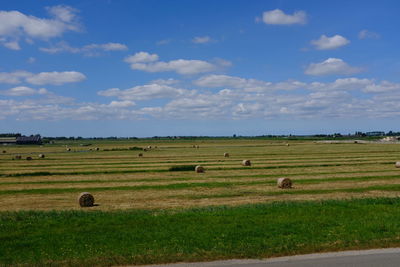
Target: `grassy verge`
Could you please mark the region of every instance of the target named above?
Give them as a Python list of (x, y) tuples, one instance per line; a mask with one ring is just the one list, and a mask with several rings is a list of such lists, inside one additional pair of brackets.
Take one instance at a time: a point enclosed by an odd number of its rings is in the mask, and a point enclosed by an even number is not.
[(27, 266), (60, 265), (87, 265), (107, 266), (115, 264), (140, 264), (185, 261), (198, 261), (233, 258), (257, 258), (325, 251), (396, 246), (400, 245), (400, 199), (383, 198), (342, 201), (305, 202), (285, 202), (234, 207), (218, 207), (186, 210), (158, 211), (72, 212), (74, 211), (48, 212), (29, 211), (0, 213), (0, 265), (8, 264), (13, 265), (23, 264)]

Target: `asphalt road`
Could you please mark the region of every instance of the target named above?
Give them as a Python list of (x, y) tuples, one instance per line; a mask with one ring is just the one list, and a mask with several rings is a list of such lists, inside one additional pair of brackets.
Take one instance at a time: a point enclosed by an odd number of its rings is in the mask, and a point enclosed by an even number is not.
[(342, 267), (346, 266), (355, 267), (400, 267), (400, 248), (390, 248), (388, 249), (380, 249), (357, 251), (351, 251), (328, 253), (302, 255), (261, 260), (234, 260), (194, 263), (183, 263), (163, 265), (150, 265), (153, 267), (201, 267), (252, 267), (307, 267), (311, 266), (316, 267)]

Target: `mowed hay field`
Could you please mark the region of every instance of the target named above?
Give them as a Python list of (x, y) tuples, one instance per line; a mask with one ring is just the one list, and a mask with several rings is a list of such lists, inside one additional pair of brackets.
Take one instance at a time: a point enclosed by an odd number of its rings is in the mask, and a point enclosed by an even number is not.
[[(395, 169), (395, 162), (400, 160), (400, 145), (394, 144), (364, 143), (345, 143), (335, 144), (310, 141), (293, 141), (250, 139), (241, 139), (170, 140), (134, 140), (57, 142), (51, 145), (35, 146), (4, 146), (5, 153), (0, 153), (0, 211), (37, 210), (98, 210), (145, 209), (175, 209), (222, 205), (232, 206), (246, 204), (282, 201), (386, 197), (396, 197), (400, 195), (400, 169)], [(77, 198), (81, 192), (89, 192), (94, 196), (96, 205), (90, 208), (81, 208), (78, 204)], [(182, 165), (202, 165), (205, 169), (204, 174), (193, 171), (170, 171), (169, 168)], [(289, 177), (293, 183), (293, 189), (279, 189), (276, 182), (279, 177)], [(246, 159), (251, 160), (251, 166), (242, 166), (241, 162)], [(85, 142), (91, 142), (92, 146), (80, 146)], [(22, 155), (22, 160), (12, 159), (17, 155)], [(139, 150), (151, 146), (147, 151)], [(224, 157), (224, 153), (229, 153), (230, 157)], [(39, 158), (39, 154), (44, 154), (45, 158)], [(33, 160), (25, 160), (29, 155)]]

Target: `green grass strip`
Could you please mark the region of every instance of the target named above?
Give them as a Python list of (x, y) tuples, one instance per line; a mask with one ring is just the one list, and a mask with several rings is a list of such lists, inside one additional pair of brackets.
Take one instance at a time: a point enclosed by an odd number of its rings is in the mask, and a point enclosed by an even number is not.
[[(15, 173), (9, 174), (0, 174), (0, 177), (14, 177), (37, 176), (65, 175), (82, 175), (105, 174), (116, 174), (133, 173), (156, 172), (168, 172), (171, 170), (165, 169), (151, 169), (139, 170), (135, 169), (133, 170), (120, 170), (98, 171), (91, 171), (61, 172), (46, 172), (48, 171), (36, 172)], [(210, 170), (238, 170), (249, 169), (247, 170), (256, 169), (273, 169), (296, 168), (330, 167), (345, 166), (350, 166), (371, 165), (371, 162), (361, 162), (357, 163), (321, 164), (292, 165), (277, 165), (257, 167), (256, 166), (248, 167), (236, 167), (232, 168), (228, 167), (210, 167), (206, 169)], [(383, 162), (374, 162), (375, 166), (377, 164), (383, 165), (394, 164), (394, 161), (385, 161)]]
[[(148, 185), (126, 186), (98, 187), (72, 188), (48, 188), (26, 189), (21, 189), (1, 190), (0, 195), (19, 194), (54, 194), (89, 191), (91, 192), (106, 191), (128, 191), (151, 190), (176, 190), (192, 188), (209, 188), (232, 187), (254, 185), (272, 185), (277, 182), (274, 180), (257, 180), (259, 181), (227, 182), (204, 182), (182, 183), (174, 183), (163, 185)], [(259, 194), (266, 195), (298, 194), (319, 194), (339, 192), (364, 192), (373, 190), (392, 191), (400, 191), (400, 184), (393, 185), (383, 185), (358, 188), (321, 189), (313, 190), (280, 190), (269, 192), (261, 193)], [(357, 177), (349, 178), (313, 179), (297, 180), (296, 183), (320, 183), (336, 181), (358, 181), (378, 179), (398, 179), (398, 176), (392, 176), (388, 177)]]
[(238, 258), (260, 258), (329, 251), (386, 247), (395, 247), (400, 245), (398, 234), (400, 230), (400, 198), (383, 198), (381, 199), (369, 199), (311, 202), (286, 202), (230, 207), (212, 207), (184, 210), (160, 211), (147, 211), (143, 210), (106, 212), (64, 211), (43, 212), (37, 211), (0, 212), (0, 265), (9, 266), (17, 265), (34, 266), (101, 266), (199, 261)]

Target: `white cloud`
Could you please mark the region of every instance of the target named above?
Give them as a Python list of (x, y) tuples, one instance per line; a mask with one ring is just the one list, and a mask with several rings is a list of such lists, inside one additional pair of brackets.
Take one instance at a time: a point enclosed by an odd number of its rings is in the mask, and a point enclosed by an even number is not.
[(130, 107), (135, 105), (135, 102), (126, 100), (127, 101), (114, 101), (110, 102), (109, 106), (112, 107), (119, 108), (123, 108)]
[(356, 73), (361, 72), (361, 69), (356, 67), (352, 67), (346, 63), (346, 62), (341, 59), (335, 58), (328, 58), (328, 59), (322, 62), (318, 63), (312, 63), (306, 68), (305, 73), (305, 74), (317, 76), (328, 75), (348, 75)]
[(328, 83), (314, 82), (308, 85), (307, 88), (311, 90), (336, 91), (339, 90), (345, 91), (352, 90), (360, 90), (372, 84), (373, 84), (373, 80), (367, 79), (362, 79), (351, 77), (353, 78), (340, 78), (331, 83)]
[(377, 93), (396, 92), (400, 92), (400, 84), (387, 81), (383, 81), (380, 83), (372, 83), (367, 86), (363, 89), (364, 92), (369, 93)]
[(238, 77), (231, 76), (225, 75), (217, 75), (213, 74), (211, 75), (204, 76), (198, 79), (193, 82), (194, 84), (199, 86), (212, 88), (217, 87), (223, 87), (232, 88), (243, 89), (247, 92), (265, 92), (279, 90), (294, 90), (305, 86), (305, 84), (301, 82), (292, 80), (276, 83), (269, 82), (253, 79), (246, 79)]
[(0, 91), (0, 94), (10, 96), (26, 96), (33, 95), (39, 93), (36, 90), (29, 87), (23, 86), (17, 86), (19, 87), (15, 87), (8, 90)]
[(170, 78), (168, 79), (160, 79), (154, 80), (150, 83), (152, 84), (167, 85), (172, 85), (180, 83), (180, 81), (175, 79)]
[(31, 64), (36, 62), (36, 58), (34, 57), (29, 57), (27, 61), (27, 63), (30, 63)]
[[(331, 82), (313, 82), (309, 83), (293, 80), (270, 82), (225, 75), (206, 75), (192, 82), (205, 88), (194, 90), (182, 87), (185, 83), (180, 81), (178, 89), (177, 81), (172, 79), (156, 80), (149, 84), (136, 86), (125, 90), (114, 88), (102, 91), (98, 91), (98, 95), (108, 97), (109, 101), (102, 103), (88, 103), (57, 95), (43, 88), (37, 89), (21, 86), (1, 91), (0, 108), (0, 119), (10, 118), (24, 120), (61, 120), (65, 119), (76, 120), (135, 120), (153, 118), (172, 120), (205, 120), (220, 119), (227, 120), (251, 118), (274, 119), (282, 118), (299, 119), (318, 119), (362, 117), (367, 118), (383, 117), (394, 118), (400, 116), (400, 83), (353, 77), (337, 79)], [(4, 95), (12, 99), (4, 100)]]
[(57, 72), (53, 71), (55, 72), (42, 72), (31, 76), (26, 79), (27, 82), (32, 84), (39, 85), (49, 84), (56, 85), (61, 85), (67, 83), (69, 83), (80, 82), (86, 79), (86, 76), (80, 72), (72, 71)]
[(121, 51), (128, 50), (128, 48), (126, 45), (119, 43), (115, 43), (109, 42), (111, 43), (99, 44), (93, 44), (87, 45), (82, 48), (84, 51), (97, 49), (107, 51)]
[(36, 74), (31, 73), (26, 71), (17, 71), (8, 73), (6, 72), (0, 73), (0, 83), (17, 84), (24, 82), (37, 85), (50, 84), (57, 85), (61, 85), (67, 83), (79, 82), (85, 80), (86, 76), (79, 72), (74, 71), (54, 72), (43, 72)]
[(109, 97), (116, 97), (123, 100), (140, 100), (159, 99), (163, 98), (167, 99), (174, 98), (181, 96), (193, 94), (193, 92), (185, 89), (181, 89), (172, 87), (167, 85), (152, 83), (154, 84), (149, 84), (145, 85), (137, 86), (124, 90), (120, 90), (119, 88), (113, 88), (106, 90), (97, 92), (99, 95)]
[(92, 44), (86, 45), (82, 47), (73, 47), (68, 44), (69, 43), (63, 42), (56, 43), (58, 44), (46, 48), (42, 47), (38, 49), (40, 50), (47, 53), (52, 54), (64, 52), (75, 53), (82, 53), (85, 55), (90, 56), (94, 56), (99, 55), (100, 50), (101, 51), (124, 51), (129, 49), (126, 45), (119, 43), (111, 43), (113, 42), (102, 44)]
[(192, 40), (193, 43), (199, 44), (203, 44), (212, 42), (215, 41), (208, 36), (200, 36), (198, 37), (194, 37)]
[(293, 15), (285, 14), (282, 10), (278, 9), (273, 10), (264, 12), (262, 17), (262, 21), (267, 24), (281, 25), (302, 24), (306, 24), (307, 22), (307, 17), (306, 12), (302, 11), (297, 11), (292, 14)]
[(158, 45), (166, 45), (172, 42), (172, 40), (170, 39), (166, 39), (158, 41), (155, 43)]
[(22, 80), (28, 77), (32, 76), (32, 73), (25, 71), (16, 71), (10, 73), (4, 72), (0, 73), (0, 83), (17, 84), (22, 82)]
[(28, 39), (32, 38), (47, 39), (60, 36), (67, 31), (79, 31), (81, 27), (76, 16), (77, 10), (67, 6), (60, 5), (48, 8), (49, 13), (54, 17), (49, 19), (41, 18), (30, 15), (26, 15), (18, 11), (0, 11), (0, 41), (5, 47), (16, 50), (20, 50), (19, 40), (22, 36)]
[[(130, 63), (131, 69), (135, 70), (139, 70), (149, 72), (168, 72), (170, 71), (185, 75), (195, 74), (213, 71), (219, 67), (216, 65), (205, 61), (199, 60), (191, 60), (181, 59), (173, 60), (166, 62), (162, 61), (158, 61), (158, 54), (150, 54), (146, 52), (140, 52), (126, 58), (125, 57), (125, 62)], [(226, 65), (228, 61), (224, 61), (223, 64)]]
[(21, 49), (19, 43), (16, 41), (8, 41), (10, 42), (5, 42), (3, 43), (4, 47), (5, 47), (12, 50), (19, 50)]
[(193, 74), (208, 72), (216, 70), (216, 66), (212, 64), (205, 61), (199, 60), (191, 60), (179, 59), (177, 60), (172, 60), (168, 62), (163, 62), (161, 61), (153, 63), (135, 63), (131, 65), (131, 68), (135, 70), (140, 70), (148, 72), (166, 72), (171, 71), (186, 75)]
[(126, 57), (124, 60), (125, 62), (133, 64), (134, 63), (145, 63), (157, 61), (159, 58), (160, 57), (156, 54), (150, 54), (146, 52), (138, 52), (131, 56)]
[(344, 37), (340, 35), (335, 35), (331, 37), (327, 37), (326, 35), (322, 35), (318, 40), (313, 40), (312, 39), (311, 44), (315, 46), (316, 49), (321, 50), (329, 50), (336, 49), (340, 47), (344, 46), (350, 43), (351, 42)]
[(380, 37), (380, 35), (378, 33), (370, 31), (364, 29), (359, 32), (358, 37), (360, 39), (379, 39)]

